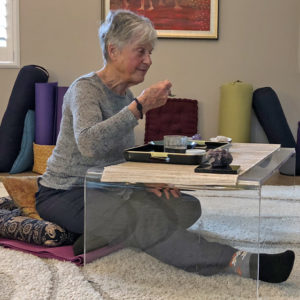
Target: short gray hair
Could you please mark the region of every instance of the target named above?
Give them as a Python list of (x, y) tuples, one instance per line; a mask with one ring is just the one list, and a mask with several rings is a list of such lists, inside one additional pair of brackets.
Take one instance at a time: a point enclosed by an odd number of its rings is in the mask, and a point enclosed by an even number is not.
[(146, 44), (150, 43), (154, 47), (157, 36), (156, 31), (153, 26), (151, 22), (148, 18), (138, 15), (128, 10), (118, 10), (114, 11), (110, 11), (105, 20), (102, 24), (99, 29), (99, 37), (100, 43), (102, 50), (103, 59), (105, 64), (109, 59), (107, 49), (108, 45), (111, 44), (115, 45), (120, 50), (126, 45), (130, 43), (134, 40), (142, 44)]

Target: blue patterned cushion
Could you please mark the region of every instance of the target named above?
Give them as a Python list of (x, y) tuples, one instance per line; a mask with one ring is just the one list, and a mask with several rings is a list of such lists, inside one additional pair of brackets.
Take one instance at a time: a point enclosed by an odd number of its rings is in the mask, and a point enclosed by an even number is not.
[(0, 197), (0, 210), (12, 210), (17, 208), (17, 207), (13, 201), (10, 196), (6, 196), (8, 197)]
[(61, 227), (53, 223), (47, 221), (34, 219), (22, 215), (22, 211), (19, 209), (13, 209), (11, 210), (3, 208), (13, 208), (14, 206), (13, 202), (10, 198), (6, 197), (0, 197), (0, 236), (5, 238), (12, 239), (34, 244), (46, 246), (55, 247), (65, 245), (70, 245), (74, 243), (78, 235), (67, 231)]

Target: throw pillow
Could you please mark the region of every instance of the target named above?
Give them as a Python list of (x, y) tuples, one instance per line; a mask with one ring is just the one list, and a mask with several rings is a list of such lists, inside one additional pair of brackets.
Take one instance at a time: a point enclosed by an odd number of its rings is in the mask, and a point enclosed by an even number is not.
[(47, 163), (48, 158), (51, 156), (52, 152), (55, 147), (55, 145), (43, 145), (35, 144), (34, 142), (33, 146), (34, 158), (33, 172), (35, 172), (39, 174), (43, 174), (46, 171)]
[(11, 211), (2, 209), (0, 209), (0, 236), (7, 238), (21, 241), (34, 244), (52, 247), (56, 247), (64, 245), (68, 245), (73, 244), (78, 236), (74, 233), (68, 232), (61, 227), (53, 223), (47, 221), (34, 219), (21, 215), (22, 213), (20, 209), (15, 209)]
[(162, 140), (165, 135), (179, 135), (192, 136), (197, 133), (198, 115), (198, 101), (196, 100), (181, 98), (173, 98), (167, 100), (166, 104), (158, 108), (150, 110), (146, 113), (145, 120), (145, 131), (144, 142), (147, 143), (150, 141), (155, 141)]
[(32, 110), (28, 110), (25, 119), (22, 140), (21, 145), (21, 149), (9, 173), (12, 174), (20, 173), (27, 170), (32, 169), (33, 163), (33, 146), (35, 130), (35, 112)]
[(3, 184), (7, 191), (9, 195), (13, 200), (16, 205), (21, 209), (24, 215), (32, 218), (41, 220), (41, 219), (35, 207), (35, 194), (38, 189), (37, 181), (37, 177), (8, 177), (3, 180)]

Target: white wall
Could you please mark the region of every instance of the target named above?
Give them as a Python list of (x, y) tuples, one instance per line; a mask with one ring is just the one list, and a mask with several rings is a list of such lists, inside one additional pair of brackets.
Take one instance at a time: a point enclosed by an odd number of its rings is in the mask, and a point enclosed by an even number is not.
[[(199, 132), (206, 138), (216, 135), (218, 126), (218, 107), (221, 85), (238, 79), (253, 84), (254, 89), (270, 85), (277, 93), (294, 135), (296, 133), (297, 123), (300, 118), (300, 80), (299, 35), (300, 5), (299, 0), (220, 0), (219, 40), (160, 39), (153, 54), (153, 64), (144, 83), (133, 88), (134, 93), (138, 93), (148, 85), (162, 79), (169, 78), (173, 84), (173, 92), (178, 97), (197, 99), (199, 103)], [(100, 0), (53, 0), (49, 1), (33, 0), (20, 0), (20, 29), (21, 65), (38, 64), (46, 68), (50, 73), (50, 81), (58, 81), (60, 85), (68, 85), (79, 75), (101, 68), (102, 60), (96, 32), (100, 21), (101, 5)], [(18, 69), (0, 69), (0, 119), (3, 116)], [(252, 136), (256, 140), (265, 139), (254, 119)], [(144, 122), (136, 128), (137, 144), (143, 143)]]

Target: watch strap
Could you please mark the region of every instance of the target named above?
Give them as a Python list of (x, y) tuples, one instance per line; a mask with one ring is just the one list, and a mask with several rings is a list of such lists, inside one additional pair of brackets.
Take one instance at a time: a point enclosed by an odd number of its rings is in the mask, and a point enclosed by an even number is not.
[(140, 118), (143, 119), (143, 107), (141, 103), (139, 102), (137, 98), (132, 99), (136, 102), (138, 111), (140, 112)]

